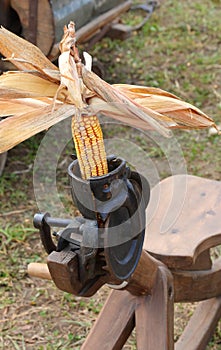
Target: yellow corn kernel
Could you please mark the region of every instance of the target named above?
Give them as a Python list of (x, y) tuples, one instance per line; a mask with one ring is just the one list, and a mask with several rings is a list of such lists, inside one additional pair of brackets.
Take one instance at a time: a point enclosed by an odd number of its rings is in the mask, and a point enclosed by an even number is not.
[(83, 179), (87, 179), (94, 176), (100, 176), (108, 173), (108, 169), (106, 155), (103, 138), (103, 135), (98, 118), (94, 115), (79, 114), (72, 118), (72, 133), (75, 145), (77, 156), (79, 163), (81, 174)]

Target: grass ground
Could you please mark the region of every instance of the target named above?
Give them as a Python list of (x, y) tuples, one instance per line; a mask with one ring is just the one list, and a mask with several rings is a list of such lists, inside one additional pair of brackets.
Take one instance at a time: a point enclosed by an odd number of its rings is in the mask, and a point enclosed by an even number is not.
[[(32, 175), (33, 163), (43, 134), (28, 140), (10, 151), (4, 174), (0, 180), (1, 213), (0, 222), (0, 348), (10, 350), (34, 349), (38, 350), (79, 349), (86, 335), (97, 316), (110, 289), (104, 287), (90, 299), (79, 298), (57, 290), (51, 282), (33, 279), (27, 276), (26, 269), (30, 261), (44, 261), (46, 256), (39, 241), (38, 233), (33, 229), (32, 220), (34, 213), (38, 211), (33, 191)], [(89, 52), (103, 63), (106, 80), (112, 83), (118, 82), (159, 87), (174, 93), (189, 102), (194, 104), (214, 118), (217, 124), (221, 124), (221, 63), (220, 59), (221, 55), (221, 2), (217, 0), (192, 1), (164, 0), (140, 32), (136, 32), (126, 41), (103, 39)], [(207, 131), (197, 131), (185, 132), (175, 131), (174, 136), (181, 148), (186, 162), (188, 173), (219, 180), (221, 176), (220, 136), (210, 136)], [(105, 137), (111, 139), (116, 136), (127, 144), (129, 141), (143, 149), (152, 160), (161, 178), (168, 175), (165, 157), (158, 144), (149, 144), (139, 131), (133, 132), (127, 128), (103, 126)], [(65, 205), (71, 208), (67, 185), (66, 168), (70, 161), (71, 145), (58, 163), (58, 185)], [(175, 322), (175, 338), (178, 338), (184, 326), (194, 309), (194, 305), (176, 305)], [(221, 325), (219, 324), (207, 350), (221, 350)], [(134, 335), (123, 349), (136, 350)], [(123, 19), (130, 22), (137, 20), (136, 16), (130, 14)]]

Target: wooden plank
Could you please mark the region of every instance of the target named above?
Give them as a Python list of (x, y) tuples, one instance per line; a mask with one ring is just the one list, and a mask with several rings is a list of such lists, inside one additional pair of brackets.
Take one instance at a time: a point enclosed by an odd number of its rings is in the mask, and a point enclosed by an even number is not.
[(98, 31), (103, 27), (108, 24), (112, 22), (115, 19), (121, 14), (125, 12), (131, 7), (132, 3), (132, 1), (127, 1), (117, 6), (103, 14), (99, 16), (78, 30), (77, 30), (76, 34), (77, 42), (79, 43), (83, 43), (87, 41)]
[(180, 337), (175, 346), (175, 350), (194, 350), (205, 349), (211, 337), (215, 330), (217, 324), (221, 316), (221, 297), (218, 297), (199, 303), (194, 313), (186, 327), (183, 333)]
[(196, 271), (172, 271), (174, 279), (175, 301), (178, 302), (188, 302), (199, 301), (216, 297), (220, 295), (221, 287), (221, 257), (220, 259), (215, 260), (212, 269), (208, 270)]
[(99, 316), (91, 330), (85, 342), (81, 348), (81, 350), (101, 349), (110, 350), (120, 350), (126, 341), (128, 337), (132, 331), (134, 327), (134, 315), (136, 303), (136, 297), (133, 296), (126, 291), (112, 291), (109, 296)]
[(204, 251), (197, 256), (193, 264), (187, 268), (189, 269), (187, 270), (195, 270), (193, 271), (200, 270), (204, 270), (211, 269), (212, 265), (212, 262), (210, 254), (210, 249), (208, 249)]
[(158, 273), (158, 267), (164, 265), (159, 261), (158, 261), (145, 251), (143, 249), (140, 259), (136, 268), (134, 272), (128, 281), (128, 284), (125, 289), (131, 293), (131, 294), (139, 296), (140, 295), (147, 295), (151, 294), (154, 286), (155, 285), (156, 277)]
[(125, 40), (129, 37), (130, 37), (131, 33), (133, 28), (131, 26), (120, 23), (112, 23), (109, 29), (108, 30), (106, 35), (109, 37), (114, 39)]
[(169, 271), (163, 267), (159, 267), (158, 274), (152, 295), (137, 298), (137, 305), (135, 313), (137, 348), (139, 350), (151, 350), (155, 349), (160, 350), (171, 350), (174, 348), (173, 331), (173, 316), (174, 314), (173, 309), (174, 305), (173, 300), (173, 293), (172, 276)]
[[(189, 175), (175, 175), (164, 180), (152, 190), (150, 202), (147, 209), (147, 232), (144, 244), (144, 248), (171, 268), (186, 268), (191, 266), (196, 260), (199, 255), (213, 246), (221, 244), (221, 182), (206, 179)], [(202, 262), (200, 267), (202, 269)]]

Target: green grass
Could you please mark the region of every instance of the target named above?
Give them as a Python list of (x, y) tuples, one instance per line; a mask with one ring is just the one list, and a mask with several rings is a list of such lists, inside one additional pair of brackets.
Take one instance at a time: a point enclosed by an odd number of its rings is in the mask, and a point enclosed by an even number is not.
[(0, 234), (2, 238), (2, 240), (1, 244), (4, 245), (8, 245), (12, 242), (22, 243), (23, 242), (27, 239), (29, 235), (33, 234), (33, 228), (29, 227), (31, 228), (24, 227), (24, 225), (19, 224), (11, 225), (10, 223), (8, 224), (7, 224), (5, 228), (0, 228)]
[[(99, 57), (99, 45), (91, 52), (104, 63), (106, 70), (106, 76), (109, 81), (114, 82), (118, 81), (128, 83), (146, 84), (152, 86), (160, 87), (175, 93), (185, 98), (189, 95), (189, 101), (194, 103), (203, 108), (209, 99), (213, 104), (217, 102), (213, 92), (213, 86), (217, 85), (220, 81), (220, 76), (216, 72), (220, 64), (220, 53), (219, 36), (221, 24), (217, 14), (219, 10), (219, 4), (209, 1), (203, 2), (203, 4), (198, 1), (191, 2), (167, 1), (160, 10), (155, 11), (150, 20), (147, 22), (142, 31), (135, 33), (130, 39), (123, 43), (117, 40), (113, 41), (107, 38), (102, 41), (100, 45), (104, 48), (106, 54)], [(215, 70), (213, 68), (217, 66)]]

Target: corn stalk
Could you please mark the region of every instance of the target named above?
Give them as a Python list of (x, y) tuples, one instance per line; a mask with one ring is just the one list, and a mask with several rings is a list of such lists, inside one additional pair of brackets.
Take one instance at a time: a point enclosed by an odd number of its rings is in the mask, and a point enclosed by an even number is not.
[(157, 88), (120, 84), (110, 85), (92, 72), (87, 57), (85, 66), (80, 60), (76, 46), (75, 27), (71, 21), (68, 27), (64, 29), (64, 35), (60, 45), (59, 68), (52, 64), (37, 47), (3, 28), (0, 29), (0, 49), (2, 54), (17, 67), (20, 71), (6, 73), (0, 76), (0, 117), (10, 116), (0, 122), (0, 153), (4, 152), (37, 133), (47, 129), (56, 123), (68, 117), (72, 116), (72, 133), (83, 179), (104, 174), (108, 172), (102, 133), (98, 118), (99, 113), (109, 116), (132, 126), (147, 130), (151, 129), (157, 131), (164, 136), (170, 136), (170, 129), (176, 128), (187, 129), (198, 129), (216, 126), (213, 120), (196, 107), (182, 100), (170, 93)]

